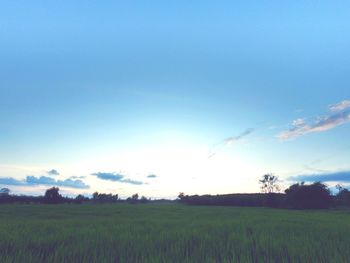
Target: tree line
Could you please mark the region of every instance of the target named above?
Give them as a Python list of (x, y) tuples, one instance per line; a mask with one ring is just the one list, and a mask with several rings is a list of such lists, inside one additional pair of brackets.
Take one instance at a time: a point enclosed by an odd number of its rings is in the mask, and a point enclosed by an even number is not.
[(0, 203), (33, 203), (52, 204), (75, 203), (75, 204), (88, 203), (88, 202), (101, 204), (102, 203), (124, 203), (124, 202), (133, 204), (144, 203), (150, 202), (151, 200), (142, 195), (141, 199), (137, 193), (124, 200), (119, 198), (118, 194), (109, 194), (94, 192), (91, 198), (84, 196), (80, 194), (74, 198), (68, 197), (63, 197), (59, 192), (59, 187), (53, 187), (48, 189), (47, 189), (44, 196), (37, 196), (15, 195), (10, 195), (10, 189), (6, 188), (0, 189)]
[(337, 185), (338, 193), (333, 196), (328, 186), (321, 182), (316, 182), (309, 184), (305, 184), (304, 182), (296, 183), (288, 187), (284, 192), (280, 192), (280, 187), (278, 184), (278, 177), (271, 174), (265, 174), (260, 181), (262, 193), (252, 194), (236, 194), (214, 195), (185, 195), (184, 193), (180, 193), (178, 197), (181, 203), (192, 205), (211, 205), (234, 206), (246, 206), (283, 208), (304, 209), (323, 209), (341, 206), (350, 207), (350, 191), (346, 188), (340, 185)]
[[(302, 182), (291, 185), (283, 192), (280, 191), (278, 177), (271, 174), (265, 174), (259, 181), (261, 188), (261, 193), (247, 194), (200, 195), (187, 195), (180, 193), (176, 201), (184, 204), (193, 205), (207, 205), (240, 206), (269, 207), (280, 208), (309, 209), (322, 209), (340, 206), (350, 207), (350, 191), (341, 185), (337, 185), (338, 194), (333, 195), (328, 186), (321, 182), (316, 182), (309, 184)], [(10, 189), (6, 188), (0, 189), (0, 203), (35, 203), (52, 204), (73, 203), (77, 204), (88, 203), (94, 203), (98, 204), (109, 203), (121, 203), (140, 204), (152, 202), (164, 203), (165, 202), (174, 202), (174, 200), (151, 200), (143, 196), (140, 197), (137, 193), (125, 199), (119, 198), (118, 194), (109, 194), (96, 192), (90, 197), (79, 195), (74, 198), (68, 197), (63, 197), (59, 192), (58, 186), (47, 189), (44, 196), (10, 195)]]

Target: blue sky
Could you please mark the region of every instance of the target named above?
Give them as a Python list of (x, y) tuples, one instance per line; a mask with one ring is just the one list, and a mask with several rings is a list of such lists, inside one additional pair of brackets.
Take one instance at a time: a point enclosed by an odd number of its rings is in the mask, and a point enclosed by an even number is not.
[[(15, 192), (40, 194), (50, 185), (59, 185), (66, 194), (101, 192), (112, 192), (127, 196), (137, 193), (155, 197), (174, 197), (181, 191), (196, 193), (259, 192), (258, 179), (265, 173), (276, 173), (285, 185), (308, 176), (324, 178), (330, 185), (340, 182), (349, 184), (350, 130), (349, 104), (350, 96), (350, 28), (350, 3), (345, 1), (223, 1), (216, 3), (209, 1), (178, 1), (171, 3), (162, 1), (123, 3), (112, 1), (97, 2), (75, 1), (46, 2), (42, 1), (2, 1), (0, 12), (0, 186), (8, 186)], [(48, 173), (54, 169), (58, 174)]]

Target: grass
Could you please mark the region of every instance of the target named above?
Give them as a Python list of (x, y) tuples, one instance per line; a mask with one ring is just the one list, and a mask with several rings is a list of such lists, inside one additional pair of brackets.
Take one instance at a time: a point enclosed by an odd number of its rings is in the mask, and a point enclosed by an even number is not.
[(201, 262), (279, 262), (330, 262), (334, 263), (349, 262), (350, 256), (350, 210), (306, 211), (284, 210), (261, 208), (216, 207), (173, 205), (69, 205), (0, 205), (0, 263), (21, 262), (26, 263), (103, 262), (155, 262)]

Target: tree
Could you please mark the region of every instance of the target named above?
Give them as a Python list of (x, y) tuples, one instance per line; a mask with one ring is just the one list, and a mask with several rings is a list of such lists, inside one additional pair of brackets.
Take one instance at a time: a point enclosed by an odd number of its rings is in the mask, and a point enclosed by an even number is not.
[(324, 184), (320, 182), (316, 182), (312, 184), (308, 185), (303, 183), (292, 184), (289, 188), (285, 190), (287, 203), (289, 207), (300, 209), (315, 209), (328, 208), (332, 206), (333, 202), (330, 192), (329, 188)]
[(137, 201), (139, 197), (140, 196), (136, 193), (137, 194), (133, 194), (131, 198), (133, 201)]
[(144, 196), (142, 196), (140, 200), (141, 203), (147, 203), (149, 200)]
[(261, 185), (262, 192), (267, 193), (272, 193), (279, 192), (280, 190), (280, 188), (278, 184), (278, 177), (272, 174), (266, 174), (264, 175), (263, 175), (261, 180), (259, 180), (259, 181)]
[(45, 193), (44, 199), (46, 203), (56, 204), (62, 202), (63, 200), (62, 196), (59, 193), (59, 188), (57, 187), (54, 187), (47, 189)]
[(10, 193), (10, 189), (8, 188), (3, 188), (1, 189), (0, 190), (0, 196), (8, 196)]
[(80, 194), (77, 196), (76, 196), (75, 200), (77, 203), (81, 203), (85, 201), (88, 201), (90, 199)]
[(342, 191), (344, 188), (344, 186), (342, 184), (338, 184), (335, 186), (338, 191), (338, 195), (341, 191), (342, 193)]
[(127, 201), (134, 204), (138, 202), (139, 198), (139, 196), (136, 192), (136, 194), (134, 194), (130, 197), (127, 198)]
[(99, 193), (98, 192), (94, 192), (93, 195), (93, 199), (96, 200), (98, 199)]
[(184, 192), (180, 192), (178, 196), (178, 199), (182, 200), (185, 196)]
[(339, 191), (337, 195), (336, 196), (337, 203), (340, 205), (346, 206), (350, 206), (350, 192), (347, 188), (343, 187), (339, 188), (337, 186), (339, 185), (335, 186), (337, 187)]

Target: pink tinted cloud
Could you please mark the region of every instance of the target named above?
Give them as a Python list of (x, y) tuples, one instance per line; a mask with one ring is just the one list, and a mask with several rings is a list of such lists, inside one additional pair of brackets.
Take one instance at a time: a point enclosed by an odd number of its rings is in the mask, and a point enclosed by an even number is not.
[(318, 132), (323, 132), (344, 124), (350, 122), (350, 101), (344, 101), (337, 104), (330, 106), (330, 111), (334, 113), (324, 117), (319, 117), (312, 123), (308, 123), (303, 119), (297, 119), (292, 122), (292, 127), (289, 129), (280, 133), (277, 137), (282, 140), (288, 140), (296, 138), (302, 136), (306, 134)]

